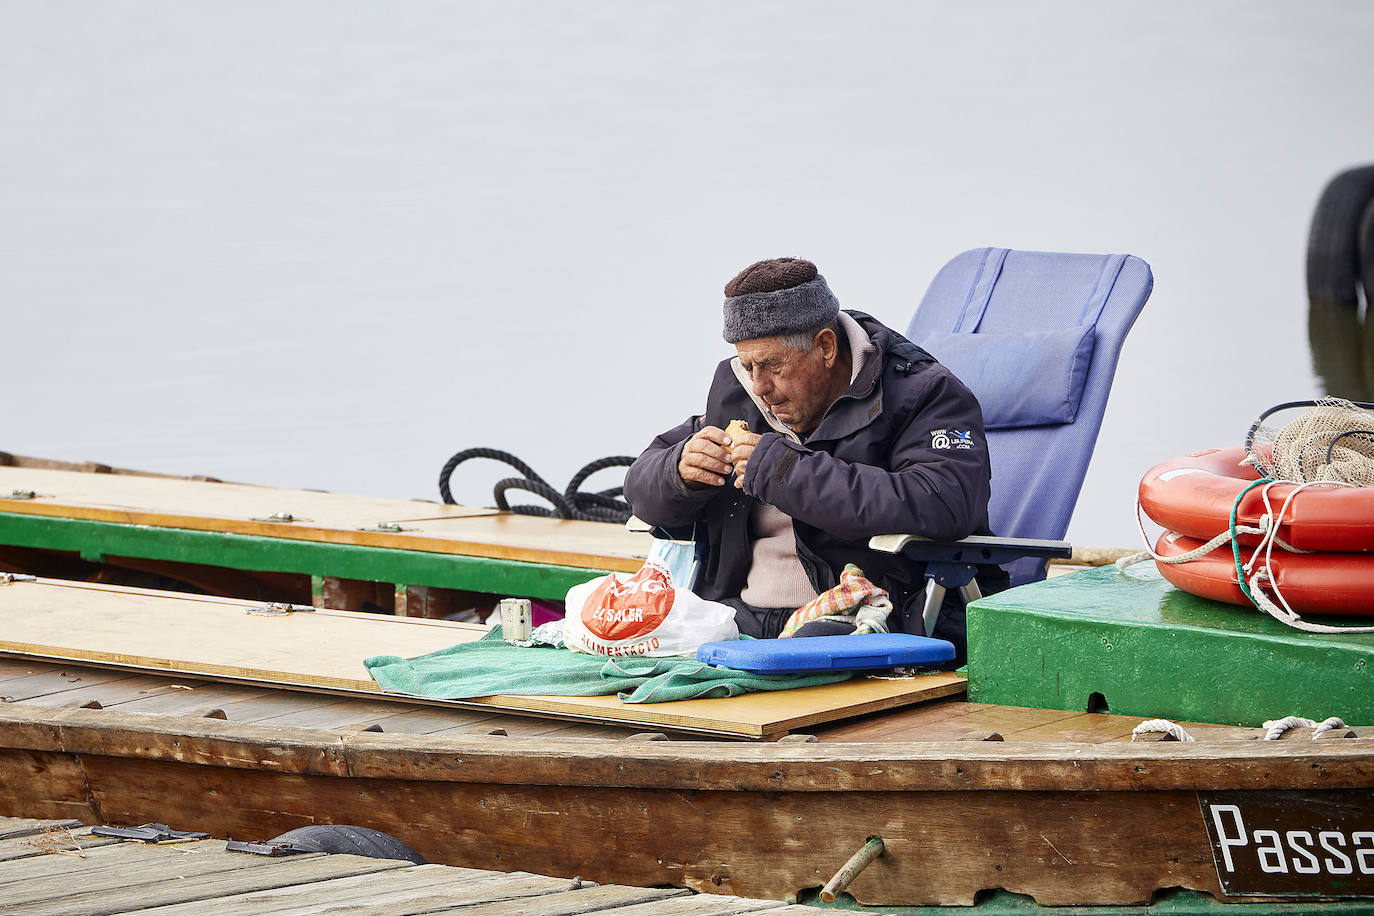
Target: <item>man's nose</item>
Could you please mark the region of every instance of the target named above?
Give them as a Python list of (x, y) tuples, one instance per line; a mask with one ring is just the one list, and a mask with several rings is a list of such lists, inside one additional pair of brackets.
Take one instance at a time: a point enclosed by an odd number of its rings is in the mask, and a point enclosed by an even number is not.
[(756, 396), (763, 398), (772, 388), (771, 382), (764, 373), (757, 373), (751, 380), (753, 390)]

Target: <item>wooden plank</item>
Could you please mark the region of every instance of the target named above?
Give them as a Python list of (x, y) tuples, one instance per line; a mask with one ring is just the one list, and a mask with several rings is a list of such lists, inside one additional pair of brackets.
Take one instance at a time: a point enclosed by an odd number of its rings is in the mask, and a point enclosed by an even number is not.
[(731, 916), (737, 914), (756, 912), (774, 913), (786, 905), (781, 901), (751, 899), (726, 895), (701, 894), (689, 897), (683, 897), (629, 906), (615, 910), (614, 916)]
[(654, 905), (690, 895), (690, 890), (675, 888), (635, 888), (616, 885), (595, 885), (543, 896), (534, 901), (518, 899), (475, 904), (463, 907), (459, 912), (464, 916), (577, 916), (588, 913), (605, 913), (609, 916), (620, 916), (621, 908), (644, 904)]
[(36, 672), (42, 665), (25, 659), (0, 658), (0, 688), (3, 687), (4, 682), (13, 679), (27, 676)]
[[(169, 528), (226, 532), (278, 538), (456, 554), (597, 569), (637, 570), (648, 552), (650, 536), (605, 523), (553, 520), (469, 507), (243, 485), (24, 468), (0, 467), (0, 495), (26, 489), (41, 495), (33, 499), (0, 498), (0, 512)], [(258, 521), (283, 513), (299, 520), (290, 522)], [(399, 525), (401, 531), (377, 530), (379, 525)]]
[(85, 680), (71, 689), (62, 692), (31, 697), (18, 701), (26, 705), (40, 707), (58, 707), (70, 705), (79, 705), (92, 701), (100, 703), (102, 707), (113, 706), (141, 697), (152, 691), (165, 688), (169, 679), (150, 675), (142, 675), (123, 670), (106, 672), (108, 677)]
[[(71, 755), (49, 751), (7, 748), (0, 748), (0, 811), (23, 811), (40, 818), (59, 820), (76, 820), (83, 823), (97, 823), (100, 817), (89, 793), (82, 767)], [(39, 734), (46, 733), (48, 729), (40, 729)]]
[(381, 726), (386, 733), (424, 735), (454, 733), (465, 733), (486, 728), (494, 728), (513, 718), (488, 710), (453, 709), (433, 707), (429, 708), (414, 708), (367, 720)]
[[(58, 885), (64, 882), (70, 883), (71, 875), (78, 871), (90, 881), (99, 881), (101, 877), (118, 879), (126, 874), (133, 878), (132, 868), (150, 861), (142, 843), (123, 842), (86, 851), (86, 855), (78, 860), (58, 855), (43, 856), (6, 862), (0, 870), (0, 898), (11, 904), (19, 902), (20, 889), (37, 889), (43, 892), (25, 899), (36, 900), (48, 893), (59, 893), (64, 889)], [(209, 839), (175, 844), (180, 857), (179, 864), (188, 857), (198, 863), (209, 861), (220, 862), (216, 852), (223, 854), (223, 844)]]
[[(346, 529), (387, 523), (450, 519), (497, 514), (498, 510), (415, 500), (388, 499), (326, 492), (229, 483), (134, 476), (101, 476), (52, 469), (0, 467), (0, 511), (21, 512), (34, 507), (69, 507), (103, 511), (99, 514), (65, 516), (138, 524), (166, 524), (171, 527), (200, 527), (176, 523), (212, 519), (252, 523), (240, 533), (272, 533), (288, 525)], [(16, 490), (35, 492), (35, 499), (14, 499), (9, 495)], [(253, 521), (288, 515), (295, 521)], [(38, 510), (32, 514), (55, 514)]]
[(0, 650), (181, 672), (273, 681), (290, 680), (307, 685), (380, 693), (361, 662), (366, 656), (382, 650), (409, 657), (482, 637), (487, 630), (478, 626), (341, 611), (309, 611), (276, 616), (256, 616), (246, 612), (263, 604), (39, 579), (0, 588)]
[(0, 841), (31, 836), (50, 830), (56, 830), (81, 826), (81, 822), (73, 819), (53, 819), (10, 817), (0, 817)]
[[(536, 873), (634, 885), (669, 884), (760, 899), (776, 899), (825, 881), (872, 834), (883, 836), (889, 851), (856, 880), (853, 893), (867, 903), (971, 904), (977, 889), (999, 886), (1035, 897), (1043, 904), (1139, 902), (1161, 887), (1181, 886), (1215, 893), (1219, 886), (1208, 840), (1193, 791), (951, 790), (960, 781), (952, 775), (939, 790), (906, 792), (690, 791), (617, 786), (493, 785), (418, 780), (304, 777), (210, 767), (180, 767), (171, 763), (93, 758), (87, 760), (88, 779), (110, 817), (135, 822), (165, 804), (166, 787), (174, 786), (185, 819), (218, 835), (274, 834), (314, 820), (324, 810), (337, 823), (366, 823), (401, 839), (433, 862), (460, 862), (476, 868), (519, 867)], [(669, 743), (658, 742), (624, 749), (627, 761)], [(805, 849), (804, 857), (779, 857), (778, 849)], [(558, 837), (558, 842), (532, 843), (530, 837)], [(810, 751), (826, 745), (802, 745), (794, 750)], [(513, 754), (512, 769), (526, 762)]]
[[(256, 616), (247, 612), (255, 603), (41, 580), (15, 583), (0, 590), (0, 651), (132, 666), (149, 669), (375, 694), (380, 690), (361, 663), (364, 657), (381, 652), (413, 657), (486, 635), (484, 626), (336, 611), (304, 611), (278, 616)], [(962, 691), (963, 680), (951, 674), (930, 674), (907, 680), (857, 678), (844, 683), (724, 698), (652, 704), (625, 704), (616, 697), (495, 696), (450, 702), (466, 705), (761, 738), (833, 719), (899, 707)]]
[[(120, 839), (91, 835), (88, 828), (79, 824), (65, 828), (45, 828), (40, 832), (33, 835), (0, 840), (0, 863), (43, 855), (72, 855), (88, 849), (122, 843)], [(70, 821), (49, 821), (53, 824), (74, 823)]]
[[(202, 915), (207, 911), (207, 901), (214, 901), (211, 911), (219, 914), (218, 900), (224, 896), (267, 888), (300, 885), (320, 889), (333, 879), (381, 873), (410, 867), (410, 863), (348, 855), (300, 855), (277, 859), (224, 851), (221, 841), (213, 841), (220, 847), (219, 854), (200, 861), (151, 855), (141, 865), (126, 872), (126, 880), (121, 881), (117, 870), (105, 869), (88, 874), (83, 868), (79, 885), (67, 877), (63, 888), (60, 882), (43, 883), (47, 896), (34, 896), (39, 887), (24, 886), (19, 894), (29, 916), (65, 916), (74, 912), (94, 916), (189, 903)], [(144, 853), (175, 853), (175, 847), (142, 849)]]
[(105, 708), (122, 712), (163, 715), (185, 715), (210, 708), (258, 698), (269, 692), (267, 688), (240, 685), (217, 684), (181, 678), (159, 678), (160, 683), (156, 687), (142, 689), (136, 695), (113, 700), (104, 704)]
[(96, 685), (129, 677), (129, 673), (105, 671), (96, 669), (62, 667), (54, 669), (38, 670), (31, 674), (5, 682), (0, 691), (11, 703), (45, 696), (53, 696), (69, 692), (82, 686)]
[(1118, 741), (1129, 736), (1136, 725), (1140, 724), (1140, 718), (1097, 713), (1082, 713), (1077, 715), (1052, 721), (1041, 725), (1012, 730), (1010, 734), (1003, 734), (1006, 740), (1029, 741), (1100, 743), (1106, 741)]
[[(215, 900), (215, 913), (220, 914), (296, 914), (325, 911), (332, 913), (363, 912), (373, 916), (389, 913), (422, 913), (490, 900), (531, 898), (568, 889), (569, 881), (517, 872), (510, 874), (437, 866), (417, 866), (357, 877), (343, 877), (320, 883), (300, 884)], [(176, 910), (171, 910), (158, 916), (175, 916)]]

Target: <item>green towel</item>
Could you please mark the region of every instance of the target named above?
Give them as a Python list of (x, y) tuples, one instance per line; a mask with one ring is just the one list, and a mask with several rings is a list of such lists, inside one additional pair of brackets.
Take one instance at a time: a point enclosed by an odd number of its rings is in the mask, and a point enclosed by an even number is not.
[(852, 676), (848, 671), (811, 674), (759, 674), (708, 665), (690, 657), (632, 658), (605, 658), (544, 646), (525, 648), (508, 645), (501, 639), (499, 627), (479, 641), (464, 643), (411, 659), (394, 656), (373, 656), (363, 662), (383, 691), (427, 697), (455, 699), (504, 694), (579, 696), (616, 694), (626, 703), (644, 703), (739, 695), (748, 692), (785, 689), (839, 682)]

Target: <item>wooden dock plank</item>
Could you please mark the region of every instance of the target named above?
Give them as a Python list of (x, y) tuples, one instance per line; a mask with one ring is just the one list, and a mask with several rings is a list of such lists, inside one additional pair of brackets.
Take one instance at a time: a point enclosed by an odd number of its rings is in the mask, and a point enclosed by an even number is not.
[(25, 916), (68, 916), (74, 912), (92, 916), (131, 912), (170, 905), (192, 903), (198, 913), (206, 913), (206, 901), (216, 901), (214, 912), (219, 912), (217, 900), (225, 896), (263, 888), (304, 885), (336, 878), (375, 873), (410, 867), (408, 862), (347, 855), (304, 855), (281, 858), (270, 858), (223, 851), (223, 842), (218, 842), (221, 856), (201, 862), (152, 858), (127, 871), (106, 869), (89, 874), (81, 872), (81, 881), (51, 879), (20, 887), (16, 894), (4, 886), (6, 902), (16, 906), (23, 903)]
[(88, 827), (81, 826), (79, 822), (54, 820), (43, 822), (44, 826), (34, 834), (0, 840), (0, 863), (37, 856), (52, 854), (74, 855), (78, 852), (97, 847), (123, 843), (120, 839), (91, 835)]
[[(220, 840), (150, 845), (91, 836), (88, 828), (79, 828), (79, 838), (89, 844), (104, 842), (116, 845), (87, 849), (81, 858), (38, 849), (16, 860), (2, 857), (20, 837), (0, 841), (0, 908), (37, 916), (64, 916), (75, 913), (104, 916), (155, 911), (160, 916), (260, 916), (319, 913), (334, 916), (412, 916), (435, 913), (460, 913), (466, 916), (578, 916), (585, 913), (613, 916), (721, 916), (749, 913), (789, 916), (820, 912), (812, 908), (724, 895), (700, 895), (684, 889), (586, 885), (575, 879), (439, 865), (421, 865), (349, 855), (308, 854), (276, 858), (227, 851)], [(0, 830), (68, 829), (66, 821), (0, 817)]]
[[(63, 881), (69, 881), (72, 873), (78, 869), (91, 880), (102, 880), (98, 876), (109, 878), (116, 873), (123, 875), (137, 863), (147, 863), (151, 861), (140, 851), (144, 844), (127, 842), (91, 849), (80, 859), (56, 855), (10, 861), (0, 872), (0, 898), (13, 902), (18, 884), (28, 889), (51, 881), (50, 889), (62, 890), (58, 885)], [(172, 844), (164, 849), (176, 848), (179, 863), (189, 858), (199, 862), (209, 862), (217, 860), (223, 856), (223, 844), (208, 840)]]
[(464, 916), (579, 916), (583, 914), (605, 913), (609, 916), (620, 916), (623, 908), (645, 904), (655, 905), (691, 895), (690, 891), (677, 888), (635, 888), (618, 885), (594, 885), (543, 896), (535, 899), (512, 899), (448, 908), (425, 910), (434, 913), (455, 913)]
[(81, 822), (73, 819), (61, 820), (57, 821), (41, 819), (10, 817), (0, 817), (0, 840), (28, 837), (42, 832), (51, 828), (59, 829), (69, 827), (73, 828), (81, 826)]
[(731, 896), (702, 894), (628, 906), (615, 909), (613, 916), (729, 916), (746, 913), (771, 913), (786, 905), (781, 901), (751, 899)]
[[(337, 914), (359, 912), (377, 916), (387, 913), (424, 913), (439, 908), (493, 900), (523, 899), (566, 890), (570, 885), (568, 880), (516, 872), (508, 874), (437, 866), (412, 866), (379, 874), (342, 877), (323, 882), (306, 883), (215, 899), (215, 912), (224, 916), (323, 913)], [(177, 916), (177, 910), (159, 911), (158, 916)]]

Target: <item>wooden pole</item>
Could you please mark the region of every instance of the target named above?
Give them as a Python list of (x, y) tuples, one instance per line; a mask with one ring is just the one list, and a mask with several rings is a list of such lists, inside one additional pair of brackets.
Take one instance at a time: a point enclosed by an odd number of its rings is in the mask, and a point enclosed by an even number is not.
[(836, 899), (869, 864), (885, 852), (885, 844), (880, 836), (869, 836), (864, 846), (847, 861), (822, 889), (820, 895), (823, 902), (832, 904)]

